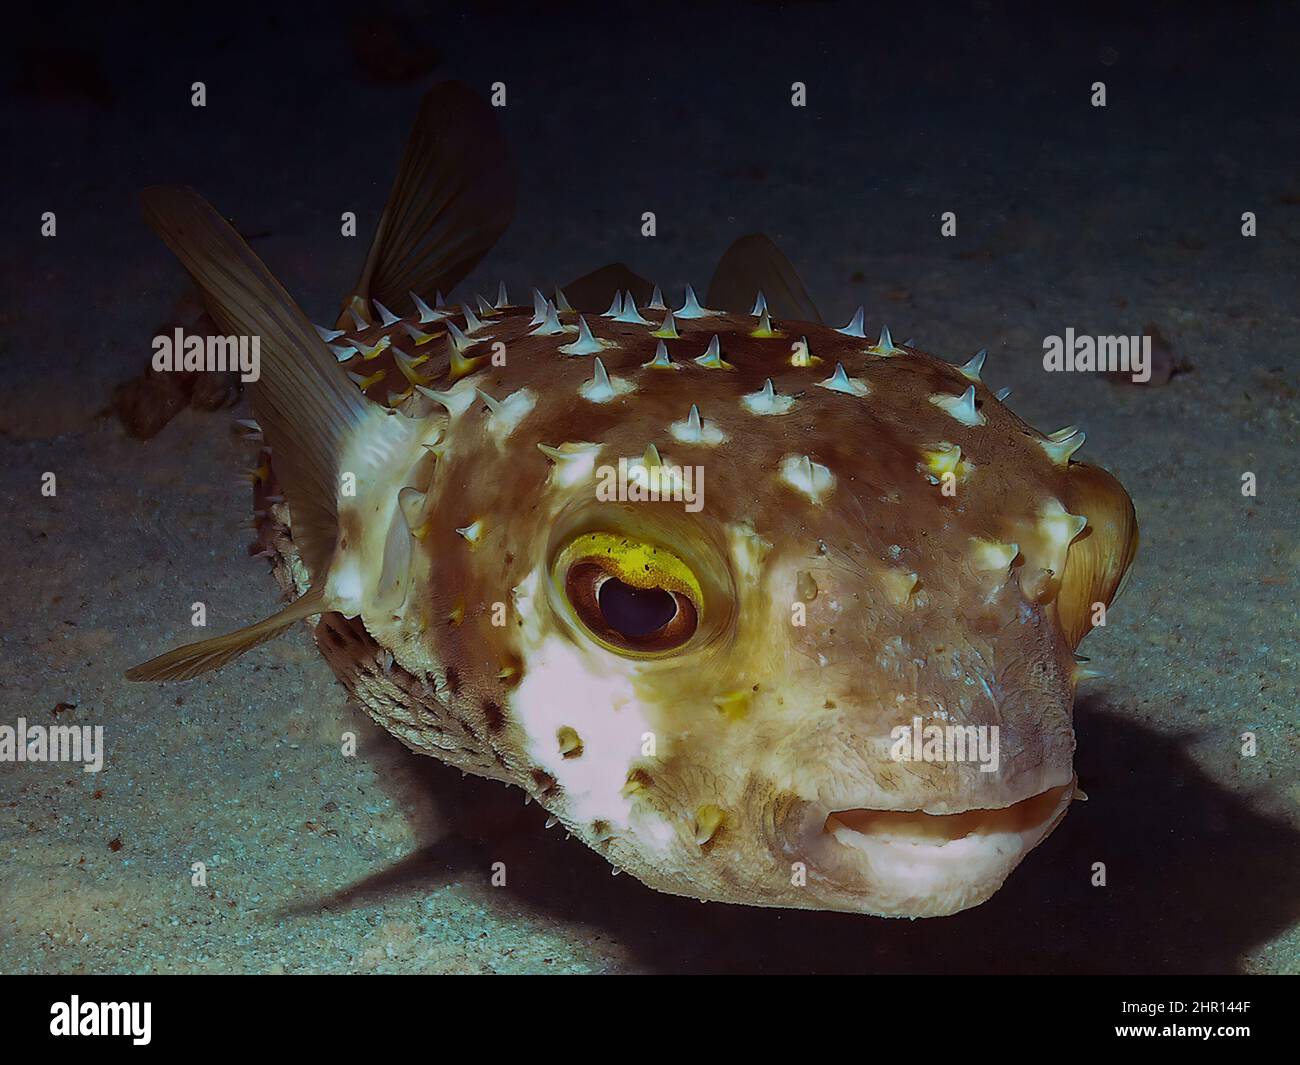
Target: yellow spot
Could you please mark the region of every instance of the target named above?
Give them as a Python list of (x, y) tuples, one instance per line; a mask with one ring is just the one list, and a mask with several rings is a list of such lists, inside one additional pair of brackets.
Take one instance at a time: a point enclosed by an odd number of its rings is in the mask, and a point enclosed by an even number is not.
[(450, 379), (452, 383), (474, 372), (488, 356), (479, 356), (471, 358), (467, 358), (460, 354), (453, 346), (450, 362)]
[(715, 836), (725, 819), (725, 812), (718, 806), (711, 804), (701, 805), (696, 811), (695, 816), (694, 834), (696, 843), (702, 846), (707, 843)]
[(462, 624), (465, 614), (465, 604), (463, 598), (458, 598), (447, 616), (448, 623), (453, 627), (458, 627)]
[(720, 694), (714, 697), (715, 706), (730, 720), (740, 720), (749, 713), (751, 692), (748, 688)]
[(970, 463), (962, 459), (961, 447), (947, 442), (941, 442), (937, 449), (922, 452), (922, 468), (933, 476), (936, 481), (942, 480), (945, 475), (953, 474), (959, 482), (964, 482), (968, 477), (973, 467)]
[(482, 540), (485, 529), (485, 524), (483, 519), (477, 519), (469, 525), (465, 527), (457, 528), (455, 531), (463, 537), (470, 545), (472, 549), (478, 547)]
[(557, 731), (557, 741), (560, 754), (565, 758), (577, 758), (583, 753), (583, 743), (577, 731), (569, 726), (562, 726)]
[(652, 779), (646, 771), (638, 768), (631, 771), (624, 786), (621, 790), (622, 797), (629, 798), (652, 784)]
[(1019, 545), (1014, 543), (1008, 544), (978, 538), (972, 540), (973, 545), (971, 563), (976, 569), (989, 570), (1007, 570), (1019, 553)]
[(673, 553), (651, 542), (615, 533), (595, 532), (581, 535), (564, 548), (555, 562), (555, 572), (565, 573), (573, 562), (586, 559), (596, 562), (625, 584), (638, 589), (656, 588), (688, 595), (700, 615), (704, 612), (704, 601), (701, 585), (690, 568)]
[(367, 348), (364, 343), (358, 340), (353, 341), (364, 361), (370, 361), (376, 358), (386, 350), (391, 344), (391, 338), (385, 334), (373, 347)]

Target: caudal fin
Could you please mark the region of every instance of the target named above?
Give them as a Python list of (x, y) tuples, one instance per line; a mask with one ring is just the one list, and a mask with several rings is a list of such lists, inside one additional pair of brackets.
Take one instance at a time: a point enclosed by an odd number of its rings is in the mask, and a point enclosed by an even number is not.
[(750, 234), (736, 240), (726, 251), (719, 262), (707, 291), (706, 306), (736, 313), (746, 313), (754, 304), (756, 293), (761, 290), (773, 317), (821, 323), (820, 314), (790, 261), (766, 235)]

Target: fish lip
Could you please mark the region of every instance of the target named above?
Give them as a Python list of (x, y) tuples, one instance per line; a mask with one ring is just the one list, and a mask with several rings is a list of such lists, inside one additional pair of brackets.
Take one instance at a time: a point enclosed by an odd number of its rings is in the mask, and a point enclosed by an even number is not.
[(1057, 811), (1066, 808), (1076, 789), (1077, 779), (1072, 775), (1067, 783), (1048, 787), (1028, 796), (1000, 806), (972, 806), (961, 810), (936, 812), (922, 808), (912, 810), (853, 807), (829, 810), (823, 825), (823, 831), (832, 835), (841, 830), (884, 838), (895, 838), (914, 846), (940, 846), (976, 835), (986, 835), (996, 832), (1030, 832), (1057, 816)]
[(808, 886), (819, 907), (886, 916), (924, 917), (949, 915), (984, 902), (994, 894), (1021, 860), (1059, 824), (1077, 794), (1077, 781), (1072, 773), (1068, 781), (998, 807), (977, 807), (949, 814), (929, 814), (921, 810), (882, 810), (863, 807), (831, 807), (821, 801), (807, 802), (785, 825), (786, 854), (807, 865)]

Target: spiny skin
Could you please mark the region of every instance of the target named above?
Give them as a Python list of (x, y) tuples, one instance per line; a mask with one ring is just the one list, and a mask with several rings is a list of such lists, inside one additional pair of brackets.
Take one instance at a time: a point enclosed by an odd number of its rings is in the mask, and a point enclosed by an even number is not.
[[(917, 916), (948, 913), (982, 902), (1061, 817), (1073, 794), (1073, 645), (1089, 625), (1059, 619), (1056, 599), (1076, 523), (1069, 513), (1081, 479), (1107, 475), (1078, 463), (996, 400), (977, 374), (918, 351), (813, 324), (726, 314), (676, 318), (677, 338), (665, 341), (672, 369), (654, 363), (663, 312), (641, 309), (650, 326), (586, 314), (609, 389), (591, 356), (559, 353), (579, 339), (577, 313), (558, 314), (565, 332), (536, 335), (532, 310), (508, 306), (493, 313), (420, 324), (418, 315), (334, 341), (363, 348), (344, 365), (379, 403), (389, 399), (427, 430), (432, 447), (410, 468), (392, 471), (391, 491), (404, 493), (385, 551), (382, 586), (356, 620), (325, 614), (315, 638), (339, 677), (378, 722), (413, 749), (527, 789), (571, 832), (652, 887), (707, 900)], [(594, 641), (566, 602), (555, 558), (577, 536), (594, 530), (625, 534), (674, 551), (698, 577), (705, 596), (698, 634), (680, 650), (652, 660), (623, 657)], [(983, 845), (979, 832), (935, 848), (914, 876), (887, 842), (862, 849), (824, 830), (831, 811), (965, 812), (998, 837)], [(681, 502), (599, 502), (592, 467), (639, 459), (653, 443), (666, 463), (704, 467), (703, 510), (689, 514)], [(973, 762), (893, 762), (890, 731), (919, 715), (926, 723), (1000, 726), (1001, 770), (989, 774)], [(308, 585), (272, 475), (255, 489), (280, 579), (301, 593)], [(451, 393), (452, 413), (414, 388), (405, 369), (430, 390)], [(505, 345), (505, 366), (490, 363), (495, 342)], [(806, 625), (791, 623), (794, 603), (804, 603)], [(492, 624), (496, 603), (505, 604), (505, 625)]]

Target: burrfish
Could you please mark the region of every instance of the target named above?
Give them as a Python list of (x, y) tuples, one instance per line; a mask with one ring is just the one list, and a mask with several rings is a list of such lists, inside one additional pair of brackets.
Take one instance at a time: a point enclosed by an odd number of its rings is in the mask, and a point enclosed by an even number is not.
[(196, 280), (212, 316), (229, 336), (259, 337), (263, 362), (252, 400), (264, 442), (254, 490), (260, 540), (291, 603), (248, 629), (180, 648), (129, 671), (130, 679), (181, 680), (220, 666), (305, 619), (337, 677), (371, 717), (414, 751), (526, 790), (566, 831), (651, 888), (703, 900), (914, 917), (950, 914), (986, 901), (1081, 796), (1073, 768), (1075, 687), (1087, 674), (1075, 650), (1115, 597), (1138, 547), (1134, 505), (1114, 476), (1074, 458), (1085, 436), (1073, 426), (1046, 435), (1022, 421), (984, 382), (985, 353), (950, 363), (865, 322), (861, 308), (842, 328), (827, 327), (787, 258), (761, 233), (740, 238), (723, 257), (703, 299), (689, 287), (678, 301), (619, 264), (512, 303), (504, 285), (494, 294), (449, 297), (510, 224), (515, 196), (513, 162), (490, 107), (463, 84), (443, 83), (428, 92), (358, 283), (333, 326), (315, 326), (231, 226), (192, 189), (154, 186), (143, 194), (146, 217)]

